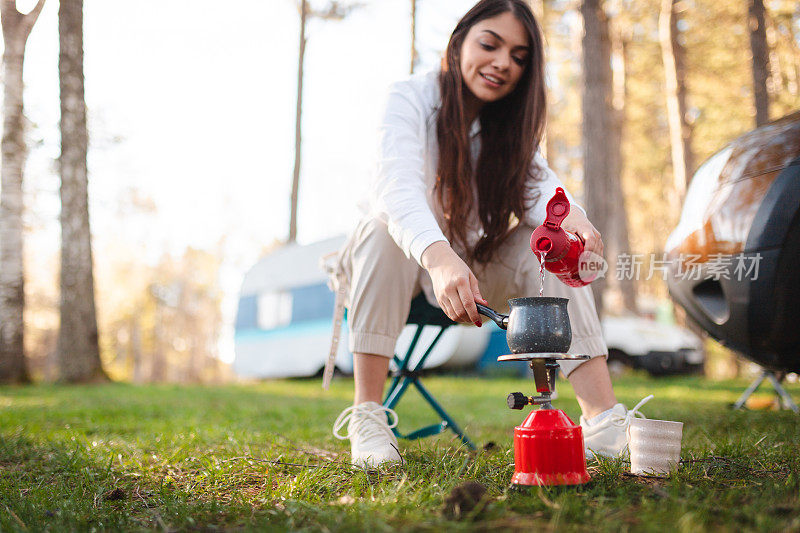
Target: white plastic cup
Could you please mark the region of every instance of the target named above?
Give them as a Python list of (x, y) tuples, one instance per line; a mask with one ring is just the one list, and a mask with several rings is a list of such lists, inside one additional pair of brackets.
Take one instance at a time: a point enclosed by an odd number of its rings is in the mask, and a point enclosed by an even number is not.
[(631, 474), (667, 474), (672, 470), (677, 470), (680, 459), (683, 422), (633, 418), (628, 428)]

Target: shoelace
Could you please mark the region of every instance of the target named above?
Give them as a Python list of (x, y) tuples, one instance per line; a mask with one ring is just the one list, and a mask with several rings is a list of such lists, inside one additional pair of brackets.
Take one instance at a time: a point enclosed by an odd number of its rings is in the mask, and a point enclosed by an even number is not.
[(647, 417), (639, 411), (642, 406), (649, 401), (655, 397), (651, 394), (643, 399), (632, 409), (628, 411), (625, 417), (615, 417), (610, 420), (612, 423), (618, 426), (625, 427), (629, 425), (631, 420), (637, 416), (641, 418), (646, 419)]
[[(396, 427), (398, 422), (398, 417), (395, 411), (386, 407), (370, 408), (357, 405), (349, 407), (343, 411), (335, 421), (333, 429), (333, 434), (337, 439), (344, 440), (351, 438), (351, 433), (350, 429), (354, 432), (360, 432), (362, 438), (368, 440), (377, 436), (384, 436), (386, 429), (386, 418), (381, 415), (390, 415), (392, 422), (387, 425), (389, 429)], [(346, 435), (341, 435), (339, 430), (348, 425), (351, 419), (355, 420), (353, 427), (349, 428)], [(357, 418), (353, 418), (356, 414)]]

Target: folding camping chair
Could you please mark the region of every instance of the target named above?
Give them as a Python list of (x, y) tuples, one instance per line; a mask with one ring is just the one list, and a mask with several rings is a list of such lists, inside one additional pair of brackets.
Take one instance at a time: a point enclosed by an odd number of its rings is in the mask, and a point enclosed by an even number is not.
[[(402, 434), (395, 427), (393, 430), (397, 437), (412, 440), (432, 436), (440, 433), (449, 428), (470, 448), (474, 450), (475, 446), (455, 422), (420, 381), (420, 374), (426, 360), (446, 330), (456, 324), (446, 316), (444, 312), (428, 303), (423, 293), (419, 293), (412, 301), (407, 323), (416, 327), (412, 340), (405, 354), (401, 359), (396, 353), (393, 359), (398, 368), (394, 373), (393, 379), (382, 405), (388, 408), (394, 408), (400, 400), (410, 385), (414, 386), (442, 420), (440, 423), (427, 426), (407, 434)], [(439, 327), (440, 330), (413, 368), (409, 368), (413, 354), (425, 326)]]

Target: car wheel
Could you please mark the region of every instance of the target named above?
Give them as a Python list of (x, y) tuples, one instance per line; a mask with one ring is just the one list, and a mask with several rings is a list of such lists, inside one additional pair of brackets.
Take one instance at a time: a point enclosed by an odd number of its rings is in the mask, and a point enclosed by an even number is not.
[(669, 353), (662, 353), (657, 355), (648, 367), (647, 369), (650, 375), (654, 376), (654, 377), (667, 375), (675, 373), (679, 364), (674, 355)]
[(619, 376), (624, 374), (633, 366), (629, 356), (620, 350), (614, 349), (610, 349), (607, 361), (607, 367), (611, 376)]

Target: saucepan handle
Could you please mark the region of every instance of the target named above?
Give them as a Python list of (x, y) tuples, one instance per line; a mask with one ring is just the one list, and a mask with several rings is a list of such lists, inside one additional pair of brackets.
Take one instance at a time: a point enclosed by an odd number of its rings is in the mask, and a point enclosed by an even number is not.
[(499, 327), (503, 329), (507, 329), (508, 325), (508, 320), (509, 316), (498, 313), (489, 307), (478, 303), (476, 303), (477, 309), (479, 313), (489, 318), (495, 322)]

